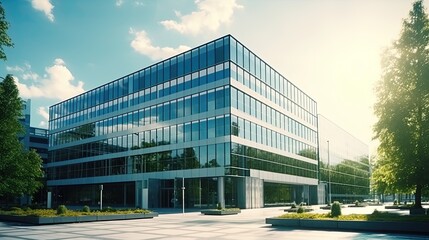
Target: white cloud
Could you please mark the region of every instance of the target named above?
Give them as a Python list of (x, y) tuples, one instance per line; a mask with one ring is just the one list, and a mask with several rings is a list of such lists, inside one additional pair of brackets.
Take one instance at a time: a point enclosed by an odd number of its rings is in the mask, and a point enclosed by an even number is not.
[(30, 73), (24, 73), (22, 76), (23, 80), (33, 80), (35, 81), (39, 79), (39, 75), (38, 74), (33, 72), (28, 72)]
[(42, 120), (41, 122), (40, 120), (39, 127), (42, 128), (48, 128), (47, 122)]
[(130, 34), (134, 35), (134, 39), (131, 42), (131, 47), (137, 52), (147, 56), (153, 60), (157, 60), (164, 59), (185, 51), (190, 49), (190, 47), (182, 45), (176, 48), (154, 46), (144, 30), (140, 31), (136, 31), (130, 27)]
[(45, 69), (46, 73), (43, 78), (37, 81), (33, 81), (28, 83), (21, 83), (18, 77), (14, 77), (22, 98), (36, 98), (40, 97), (52, 99), (64, 100), (84, 92), (83, 86), (84, 82), (78, 80), (77, 84), (73, 84), (74, 77), (67, 67), (65, 66), (65, 62), (61, 59), (55, 59), (55, 60), (53, 65)]
[(49, 120), (49, 114), (47, 110), (47, 108), (42, 106), (43, 107), (39, 107), (38, 111), (39, 115), (41, 115), (46, 121), (47, 123)]
[(122, 5), (124, 2), (123, 0), (116, 0), (116, 6), (118, 6), (118, 7)]
[(54, 60), (54, 64), (56, 65), (60, 65), (65, 66), (65, 63), (63, 59), (58, 58)]
[(17, 66), (9, 67), (11, 66), (6, 66), (6, 70), (9, 72), (24, 72), (24, 69), (21, 67)]
[(179, 12), (175, 12), (180, 21), (170, 20), (165, 20), (160, 23), (166, 28), (175, 30), (183, 34), (186, 33), (196, 34), (207, 29), (212, 31), (216, 31), (220, 26), (222, 24), (226, 24), (230, 22), (235, 9), (239, 9), (244, 7), (236, 3), (236, 0), (221, 0), (223, 1), (215, 0), (196, 0), (195, 3), (197, 6), (198, 10), (191, 13), (187, 15), (182, 16)]
[(139, 1), (135, 1), (135, 5), (138, 6), (145, 6), (145, 4), (143, 2)]
[(55, 7), (51, 4), (50, 0), (31, 0), (32, 7), (37, 10), (44, 12), (45, 14), (52, 23), (54, 20), (54, 16), (52, 12), (52, 9)]
[(6, 70), (9, 72), (16, 74), (20, 74), (23, 80), (37, 80), (39, 79), (39, 75), (31, 70), (31, 65), (27, 63), (25, 63), (24, 66), (6, 66)]

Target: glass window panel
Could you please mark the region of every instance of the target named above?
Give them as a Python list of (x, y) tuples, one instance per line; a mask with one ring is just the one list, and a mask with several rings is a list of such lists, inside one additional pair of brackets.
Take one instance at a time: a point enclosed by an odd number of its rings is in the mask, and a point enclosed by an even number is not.
[(207, 146), (200, 146), (200, 164), (201, 168), (205, 168), (208, 167), (207, 154)]
[(219, 143), (221, 144), (216, 144), (216, 148), (217, 166), (225, 166), (225, 144), (223, 143)]
[(177, 117), (180, 118), (184, 116), (184, 102), (183, 98), (181, 98), (177, 100)]
[(199, 84), (200, 86), (203, 85), (207, 83), (207, 69), (204, 69), (200, 71), (199, 74)]
[(185, 142), (188, 142), (192, 140), (192, 134), (191, 123), (185, 123), (184, 126), (184, 132)]
[(195, 114), (199, 113), (199, 96), (198, 94), (194, 94), (193, 96), (192, 94), (192, 113), (190, 114)]
[(235, 62), (236, 64), (237, 60), (237, 51), (236, 40), (234, 38), (230, 37), (230, 55), (231, 61)]
[(184, 53), (184, 65), (185, 69), (184, 74), (189, 74), (191, 71), (192, 70), (191, 65), (191, 52), (189, 51)]
[(191, 83), (192, 87), (191, 85), (192, 88), (197, 87), (200, 85), (198, 74), (198, 72), (193, 72), (195, 73), (192, 73), (191, 81), (192, 85)]
[(216, 117), (216, 137), (224, 136), (225, 134), (225, 124), (224, 120), (225, 120), (223, 116), (219, 117)]
[(215, 64), (215, 49), (214, 42), (210, 42), (212, 43), (207, 44), (207, 66), (211, 66)]
[(209, 139), (212, 138), (216, 137), (216, 127), (215, 118), (209, 118), (207, 122), (208, 124), (208, 137)]
[(241, 67), (243, 67), (243, 45), (240, 44), (242, 43), (237, 42), (237, 65)]
[(191, 98), (192, 97), (189, 96), (185, 97), (184, 104), (184, 116), (190, 116), (191, 114)]
[(170, 140), (171, 144), (176, 144), (177, 142), (177, 129), (176, 125), (172, 125), (171, 127), (170, 125)]
[(200, 119), (199, 128), (199, 134), (200, 134), (199, 138), (200, 140), (207, 139), (208, 134), (207, 127), (207, 121), (206, 119), (202, 119), (201, 121)]
[(177, 102), (178, 101), (174, 100), (170, 102), (170, 109), (171, 119), (173, 119), (177, 118)]
[(192, 141), (200, 140), (199, 139), (199, 122), (197, 121), (193, 121), (192, 124)]
[(198, 49), (194, 49), (193, 51), (192, 49), (192, 72), (197, 71), (199, 67), (199, 56)]
[(184, 74), (184, 54), (180, 54), (177, 58), (177, 68), (178, 76), (183, 76)]
[(216, 64), (220, 63), (224, 61), (224, 51), (223, 47), (224, 47), (223, 43), (223, 39), (220, 39), (215, 42), (215, 64)]
[(199, 108), (200, 106), (199, 112), (201, 113), (206, 112), (208, 107), (207, 98), (207, 94), (206, 92), (202, 92), (201, 94), (200, 92), (199, 99)]
[(212, 89), (207, 92), (207, 99), (208, 111), (212, 111), (215, 110), (215, 91)]
[(199, 47), (199, 55), (200, 53), (199, 60), (199, 64), (200, 68), (204, 68), (207, 67), (207, 54), (206, 45)]
[(177, 127), (177, 143), (185, 142), (184, 141), (184, 128), (183, 124), (178, 124)]
[(216, 98), (215, 99), (215, 107), (216, 109), (220, 109), (224, 107), (225, 105), (225, 93), (223, 88), (217, 88), (215, 94)]
[(217, 167), (219, 166), (217, 162), (216, 155), (216, 145), (214, 144), (210, 145), (208, 145), (208, 167)]

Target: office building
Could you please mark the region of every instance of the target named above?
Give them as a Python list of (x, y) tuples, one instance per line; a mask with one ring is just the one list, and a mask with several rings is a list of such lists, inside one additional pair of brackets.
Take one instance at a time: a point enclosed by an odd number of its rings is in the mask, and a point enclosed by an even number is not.
[(368, 145), (364, 143), (322, 115), (318, 114), (319, 157), (320, 179), (322, 191), (318, 196), (319, 198), (318, 202), (323, 203), (338, 201), (340, 202), (351, 203), (357, 200), (361, 201), (369, 197), (370, 191), (370, 167), (368, 154), (369, 150)]
[(181, 207), (184, 200), (185, 207), (196, 208), (214, 207), (218, 204), (228, 207), (257, 208), (294, 202), (317, 203), (318, 177), (318, 166), (317, 105), (315, 101), (232, 36), (228, 35), (132, 73), (50, 107), (49, 140), (49, 157), (46, 167), (49, 188), (52, 192), (53, 204), (82, 205), (98, 205), (102, 188), (103, 194), (103, 205), (151, 208), (166, 207)]

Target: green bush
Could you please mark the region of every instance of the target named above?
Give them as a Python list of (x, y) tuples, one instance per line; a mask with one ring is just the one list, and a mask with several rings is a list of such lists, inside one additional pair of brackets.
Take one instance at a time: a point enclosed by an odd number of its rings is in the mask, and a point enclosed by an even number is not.
[(22, 209), (18, 207), (11, 207), (10, 210), (13, 211), (22, 211)]
[(66, 214), (68, 209), (67, 208), (65, 205), (59, 205), (57, 209), (57, 215), (59, 215)]
[(220, 210), (222, 209), (221, 203), (219, 201), (217, 204), (217, 209)]
[(118, 210), (113, 208), (109, 206), (105, 208), (101, 211), (104, 212), (118, 212), (116, 211)]
[(89, 206), (85, 205), (82, 210), (82, 212), (90, 212), (90, 210)]
[(331, 217), (337, 217), (341, 215), (341, 206), (339, 202), (336, 201), (332, 204), (331, 209)]
[(305, 212), (305, 210), (303, 206), (299, 206), (298, 210), (297, 208), (297, 213), (299, 213), (300, 214)]

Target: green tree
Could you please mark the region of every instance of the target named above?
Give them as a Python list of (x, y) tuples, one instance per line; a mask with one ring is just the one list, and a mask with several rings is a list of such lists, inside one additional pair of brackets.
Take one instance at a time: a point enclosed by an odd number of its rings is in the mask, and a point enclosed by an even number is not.
[(2, 60), (6, 60), (7, 58), (4, 52), (3, 46), (9, 47), (13, 47), (13, 44), (10, 37), (7, 35), (7, 31), (9, 27), (9, 23), (6, 21), (5, 14), (5, 13), (0, 0), (0, 59)]
[(39, 155), (34, 151), (25, 151), (18, 138), (18, 134), (23, 134), (23, 127), (19, 121), (22, 109), (22, 102), (19, 96), (19, 92), (12, 76), (8, 75), (0, 84), (0, 154), (0, 197), (5, 198), (11, 198), (21, 196), (24, 194), (30, 195), (34, 193), (42, 186), (41, 181), (43, 174), (41, 169), (42, 165), (42, 161)]
[(428, 187), (429, 181), (429, 20), (421, 0), (417, 0), (413, 5), (408, 18), (403, 21), (403, 26), (399, 39), (393, 43), (392, 47), (386, 51), (383, 60), (383, 70), (382, 77), (377, 87), (377, 101), (375, 105), (375, 114), (379, 118), (374, 128), (376, 137), (381, 142), (377, 152), (382, 160), (380, 168), (386, 171), (384, 182), (402, 191), (414, 189), (415, 197), (415, 206), (421, 209), (422, 190)]

